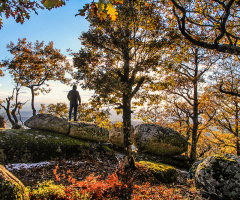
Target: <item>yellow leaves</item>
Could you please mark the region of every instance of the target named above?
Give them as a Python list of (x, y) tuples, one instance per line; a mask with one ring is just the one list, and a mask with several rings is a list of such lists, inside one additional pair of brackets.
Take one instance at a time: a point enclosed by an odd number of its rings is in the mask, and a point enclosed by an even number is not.
[(88, 18), (90, 19), (96, 16), (98, 17), (103, 21), (107, 16), (114, 21), (116, 20), (117, 16), (117, 12), (115, 8), (114, 9), (114, 5), (119, 4), (123, 4), (123, 0), (116, 0), (111, 3), (112, 2), (108, 2), (106, 5), (103, 0), (99, 0), (99, 2), (98, 3), (92, 2), (91, 5), (87, 4), (83, 7), (85, 8), (79, 10), (79, 14), (76, 15), (85, 16), (86, 11), (89, 11), (89, 13), (87, 17)]
[(106, 8), (108, 16), (109, 14), (110, 20), (111, 18), (114, 22), (116, 20), (117, 16), (117, 12), (113, 5), (114, 4), (108, 3), (107, 2), (107, 7)]
[(123, 122), (121, 122), (117, 121), (114, 125), (115, 127), (119, 128), (123, 127)]
[(101, 127), (105, 127), (104, 128), (109, 130), (112, 129), (112, 124), (110, 120), (111, 119), (106, 119), (102, 121), (102, 118), (100, 117), (96, 119), (96, 123)]

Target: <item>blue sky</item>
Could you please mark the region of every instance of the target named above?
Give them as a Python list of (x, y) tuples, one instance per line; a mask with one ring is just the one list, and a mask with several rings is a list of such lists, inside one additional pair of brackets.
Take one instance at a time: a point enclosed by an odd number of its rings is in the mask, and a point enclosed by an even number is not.
[[(13, 18), (3, 19), (3, 26), (0, 32), (0, 60), (4, 59), (11, 58), (11, 54), (6, 50), (6, 45), (13, 41), (16, 45), (18, 38), (22, 38), (26, 37), (28, 41), (34, 42), (37, 40), (44, 41), (46, 45), (49, 41), (54, 41), (54, 47), (61, 50), (64, 55), (69, 56), (66, 49), (70, 48), (75, 52), (81, 48), (81, 43), (78, 39), (82, 32), (88, 30), (89, 25), (86, 19), (80, 16), (74, 17), (85, 4), (90, 2), (92, 0), (68, 0), (65, 6), (49, 11), (47, 10), (38, 10), (38, 15), (32, 13), (30, 19), (23, 24), (16, 23)], [(69, 103), (66, 97), (67, 93), (71, 88), (55, 81), (50, 83), (52, 90), (49, 94), (36, 96), (36, 107), (43, 103), (47, 104), (52, 103), (62, 102)], [(5, 77), (0, 77), (0, 99), (4, 99), (11, 94), (13, 87), (13, 82), (10, 76), (6, 73)], [(20, 95), (18, 100), (23, 101), (30, 100), (30, 91), (28, 89), (24, 89)], [(79, 89), (83, 102), (87, 102), (93, 92), (83, 91), (79, 88)], [(30, 101), (24, 106), (24, 110), (30, 110)]]

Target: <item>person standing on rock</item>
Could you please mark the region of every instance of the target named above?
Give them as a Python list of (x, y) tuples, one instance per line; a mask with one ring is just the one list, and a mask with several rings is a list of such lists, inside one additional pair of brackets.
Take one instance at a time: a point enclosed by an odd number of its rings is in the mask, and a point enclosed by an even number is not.
[(70, 90), (67, 96), (68, 100), (70, 101), (69, 116), (69, 122), (71, 119), (72, 115), (72, 111), (74, 108), (74, 121), (77, 121), (77, 111), (78, 105), (81, 105), (81, 99), (78, 91), (77, 90), (77, 86), (75, 85), (74, 84), (72, 90)]

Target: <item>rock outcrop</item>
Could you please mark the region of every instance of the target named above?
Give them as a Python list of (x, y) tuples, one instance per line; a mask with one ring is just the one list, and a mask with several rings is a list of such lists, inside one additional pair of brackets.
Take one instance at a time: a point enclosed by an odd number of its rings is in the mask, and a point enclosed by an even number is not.
[(137, 148), (141, 151), (145, 151), (156, 155), (170, 156), (177, 155), (181, 154), (187, 151), (188, 144), (187, 141), (184, 136), (170, 128), (165, 128), (158, 125), (152, 124), (142, 124), (135, 127), (134, 136), (134, 143)]
[(44, 130), (52, 131), (64, 134), (68, 134), (69, 132), (69, 123), (67, 119), (58, 117), (50, 114), (39, 114), (35, 116), (33, 116), (26, 121), (25, 121), (24, 125), (30, 128)]
[(55, 132), (67, 135), (71, 137), (72, 137), (84, 140), (95, 141), (108, 142), (109, 138), (109, 131), (104, 128), (100, 127), (97, 125), (93, 123), (83, 122), (68, 122), (68, 120), (64, 118), (62, 118), (48, 114), (39, 114), (37, 115), (32, 117), (27, 120), (24, 124), (26, 126), (30, 128)]
[(29, 198), (27, 194), (25, 192), (25, 187), (20, 180), (17, 179), (14, 175), (1, 165), (0, 166), (0, 199), (13, 200), (28, 200)]
[(7, 128), (7, 124), (5, 118), (4, 117), (0, 115), (0, 128)]
[(107, 142), (109, 139), (109, 132), (104, 128), (102, 128), (95, 124), (86, 122), (70, 122), (70, 129), (69, 136), (85, 140)]
[(195, 179), (196, 185), (204, 194), (213, 199), (217, 199), (221, 200), (228, 199), (240, 200), (240, 159), (238, 156), (230, 154), (222, 154), (224, 155), (216, 154), (218, 155), (211, 156), (207, 158), (201, 163), (198, 166), (195, 175)]

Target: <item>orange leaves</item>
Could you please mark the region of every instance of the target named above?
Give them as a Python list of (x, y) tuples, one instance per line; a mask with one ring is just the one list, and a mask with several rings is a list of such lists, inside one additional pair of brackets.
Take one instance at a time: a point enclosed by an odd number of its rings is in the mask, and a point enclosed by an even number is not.
[(106, 199), (103, 197), (112, 197), (115, 195), (111, 194), (118, 189), (121, 185), (122, 184), (120, 180), (119, 182), (118, 176), (116, 174), (112, 174), (111, 176), (110, 174), (106, 180), (101, 180), (101, 176), (94, 177), (96, 176), (92, 175), (89, 175), (84, 181), (80, 181), (76, 182), (75, 179), (71, 182), (75, 184), (75, 186), (80, 190), (85, 192), (83, 193), (89, 193), (92, 199)]
[(113, 0), (113, 4), (123, 4), (125, 2), (122, 0)]
[(57, 169), (59, 168), (58, 165), (54, 167), (56, 168), (53, 169), (53, 174), (56, 175), (57, 173)]

